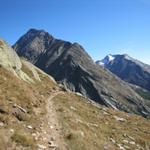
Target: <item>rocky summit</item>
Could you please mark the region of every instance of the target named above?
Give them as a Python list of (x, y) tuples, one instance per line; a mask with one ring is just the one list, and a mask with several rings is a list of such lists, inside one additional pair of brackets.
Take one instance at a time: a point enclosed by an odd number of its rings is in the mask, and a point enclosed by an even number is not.
[[(113, 73), (119, 77), (123, 80), (132, 84), (134, 84), (150, 91), (150, 65), (145, 64), (133, 58), (126, 54), (122, 54), (124, 55), (110, 55), (106, 56), (103, 60), (95, 62), (98, 63), (96, 64), (102, 65), (108, 69)], [(109, 58), (114, 58), (112, 59), (107, 59)]]
[(150, 117), (150, 109), (148, 105), (146, 100), (139, 95), (123, 81), (114, 75), (106, 69), (95, 64), (91, 58), (87, 53), (82, 46), (77, 43), (72, 43), (62, 40), (56, 39), (48, 33), (43, 30), (30, 29), (27, 33), (20, 38), (13, 46), (19, 56), (24, 57), (28, 60), (47, 73), (53, 76), (56, 80), (64, 85), (68, 89), (75, 92), (80, 92), (84, 96), (94, 100), (99, 103), (110, 107), (128, 112), (133, 113), (139, 114), (145, 117)]

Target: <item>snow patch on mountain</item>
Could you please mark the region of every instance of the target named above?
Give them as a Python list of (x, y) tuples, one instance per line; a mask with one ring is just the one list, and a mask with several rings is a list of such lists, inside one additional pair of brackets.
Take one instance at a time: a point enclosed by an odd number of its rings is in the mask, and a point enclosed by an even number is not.
[(110, 55), (107, 55), (104, 59), (96, 61), (96, 64), (103, 66), (107, 65), (108, 64), (115, 59), (115, 55), (108, 54)]

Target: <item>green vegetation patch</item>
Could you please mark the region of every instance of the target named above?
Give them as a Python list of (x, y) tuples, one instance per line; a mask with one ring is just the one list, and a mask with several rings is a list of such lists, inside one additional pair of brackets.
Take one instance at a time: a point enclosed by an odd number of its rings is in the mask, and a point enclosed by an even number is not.
[(145, 99), (146, 99), (150, 100), (150, 92), (148, 91), (144, 91), (140, 89), (136, 89), (136, 91), (139, 95)]

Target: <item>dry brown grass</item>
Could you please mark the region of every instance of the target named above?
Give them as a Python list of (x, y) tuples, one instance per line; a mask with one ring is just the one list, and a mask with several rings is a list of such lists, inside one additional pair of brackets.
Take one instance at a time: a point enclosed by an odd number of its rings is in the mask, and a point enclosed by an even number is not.
[[(69, 149), (74, 150), (103, 150), (104, 148), (108, 149), (115, 150), (119, 149), (119, 145), (118, 147), (117, 144), (121, 144), (124, 146), (128, 146), (130, 150), (137, 149), (139, 144), (141, 148), (145, 149), (150, 146), (150, 121), (143, 118), (139, 116), (133, 115), (118, 111), (106, 108), (106, 110), (102, 107), (98, 108), (88, 103), (87, 104), (85, 99), (80, 97), (73, 94), (63, 94), (57, 96), (54, 100), (55, 106), (57, 107), (57, 111), (59, 116), (59, 121), (63, 128), (63, 134)], [(133, 141), (128, 137), (133, 137), (136, 144), (135, 145), (124, 143), (123, 139), (126, 140)], [(117, 116), (125, 119), (124, 122), (117, 121), (113, 116)], [(112, 141), (111, 138), (115, 140), (115, 145)]]
[(24, 132), (25, 131), (21, 132), (23, 131), (15, 131), (15, 132), (11, 137), (12, 141), (16, 142), (16, 143), (26, 147), (32, 147), (32, 149), (36, 147), (36, 142), (33, 137), (29, 134)]
[(3, 41), (0, 40), (0, 46), (4, 45)]
[[(6, 70), (4, 68), (0, 67), (0, 122), (4, 123), (4, 127), (0, 127), (1, 131), (5, 134), (0, 134), (0, 138), (3, 145), (0, 142), (1, 147), (7, 147), (8, 142), (6, 141), (12, 141), (12, 143), (11, 142), (9, 143), (10, 147), (14, 145), (13, 142), (15, 142), (17, 146), (18, 144), (24, 147), (33, 147), (33, 143), (36, 143), (31, 139), (32, 135), (31, 137), (32, 132), (37, 132), (35, 131), (39, 130), (40, 121), (46, 113), (45, 105), (45, 101), (47, 98), (49, 94), (49, 92), (55, 85), (51, 80), (44, 76), (45, 75), (40, 74), (40, 76), (42, 80), (41, 82), (37, 81), (36, 80), (35, 84), (30, 84), (23, 81), (19, 79), (12, 74)], [(2, 137), (7, 133), (3, 131), (7, 131), (10, 135), (10, 129), (17, 131), (12, 135), (10, 137), (4, 138)], [(32, 74), (27, 68), (23, 67), (23, 71), (28, 74), (32, 79), (33, 75)], [(16, 104), (21, 107), (27, 111), (27, 113), (22, 112), (22, 111), (15, 107), (13, 106)], [(31, 130), (27, 129), (27, 125), (30, 125), (34, 128)]]
[[(60, 94), (53, 99), (57, 112), (59, 121), (62, 129), (63, 136), (67, 144), (68, 149), (75, 150), (104, 150), (102, 149), (116, 150), (120, 148), (116, 144), (121, 144), (124, 146), (128, 146), (130, 150), (136, 149), (137, 147), (145, 149), (150, 146), (150, 121), (143, 118), (139, 116), (128, 114), (123, 112), (117, 111), (110, 109), (101, 107), (97, 107), (87, 102), (87, 100), (81, 97), (71, 93), (63, 92), (66, 94)], [(1, 67), (0, 68), (0, 122), (4, 123), (4, 127), (0, 127), (0, 149), (10, 147), (15, 149), (19, 145), (21, 150), (22, 149), (27, 146), (30, 149), (34, 149), (37, 142), (32, 137), (32, 133), (39, 132), (39, 128), (40, 122), (44, 122), (43, 117), (47, 113), (45, 108), (46, 104), (46, 99), (51, 95), (52, 89), (56, 91), (58, 88), (60, 91), (60, 88), (46, 76), (39, 72), (41, 82), (37, 81), (33, 84), (29, 84), (17, 78), (9, 72)], [(123, 140), (127, 140), (132, 141), (129, 137), (133, 137), (136, 144), (135, 145), (124, 143)], [(33, 78), (32, 72), (30, 72), (27, 67), (23, 67), (23, 71)], [(12, 106), (15, 104), (25, 109), (27, 113), (23, 112)], [(117, 116), (125, 119), (124, 123), (116, 120), (113, 116)], [(31, 130), (27, 128), (27, 125), (30, 125), (34, 128)], [(115, 140), (115, 144), (112, 142), (111, 138)], [(14, 132), (9, 131), (13, 128)]]

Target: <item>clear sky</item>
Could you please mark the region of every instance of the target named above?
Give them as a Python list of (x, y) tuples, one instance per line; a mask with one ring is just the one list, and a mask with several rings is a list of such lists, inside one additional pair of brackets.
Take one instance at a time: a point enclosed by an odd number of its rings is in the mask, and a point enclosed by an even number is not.
[(17, 39), (31, 28), (44, 29), (57, 38), (80, 43), (92, 57), (95, 60), (103, 58), (107, 54), (112, 53), (110, 54), (127, 53), (133, 57), (141, 60), (146, 63), (150, 64), (150, 0), (0, 0), (0, 37), (3, 38), (11, 44), (13, 44)]

